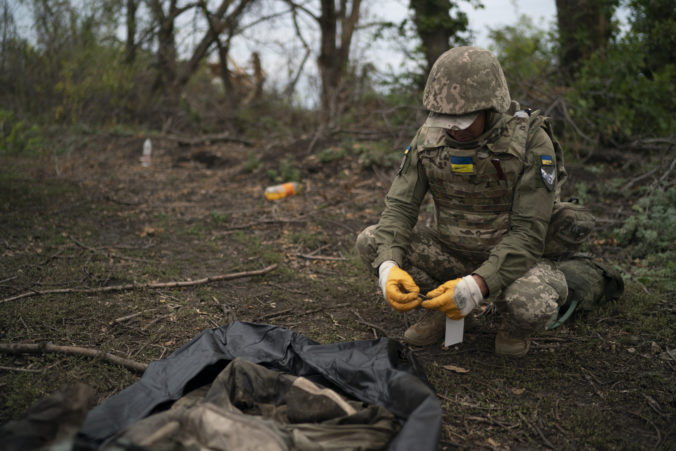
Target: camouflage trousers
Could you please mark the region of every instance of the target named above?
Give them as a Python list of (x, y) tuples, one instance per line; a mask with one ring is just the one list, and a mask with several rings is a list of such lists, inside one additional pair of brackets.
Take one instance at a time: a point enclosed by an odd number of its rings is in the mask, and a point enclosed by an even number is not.
[[(565, 302), (568, 293), (568, 289), (564, 275), (551, 260), (541, 259), (522, 276), (498, 293), (491, 293), (491, 299), (495, 304), (503, 319), (502, 326), (513, 337), (525, 337), (544, 328), (557, 314), (559, 306)], [(404, 268), (413, 278), (420, 287), (423, 293), (429, 291), (445, 281), (471, 274), (482, 262), (470, 261), (450, 254), (438, 239), (436, 231), (428, 227), (417, 225), (413, 232)], [(370, 267), (377, 255), (375, 239), (375, 224), (368, 227), (359, 234), (356, 244), (357, 250), (364, 262)]]

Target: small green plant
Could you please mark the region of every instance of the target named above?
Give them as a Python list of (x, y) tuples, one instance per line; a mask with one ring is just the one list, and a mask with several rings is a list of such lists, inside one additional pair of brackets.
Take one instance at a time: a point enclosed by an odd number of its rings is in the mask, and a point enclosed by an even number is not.
[(274, 182), (287, 182), (291, 181), (300, 182), (301, 180), (301, 172), (292, 159), (288, 157), (282, 159), (278, 170), (272, 169), (268, 170), (268, 177)]
[(14, 113), (6, 110), (0, 109), (0, 154), (34, 154), (39, 152), (43, 147), (44, 138), (41, 128), (37, 125), (32, 125), (16, 117)]
[(290, 241), (295, 244), (301, 244), (308, 248), (312, 249), (320, 247), (325, 242), (325, 238), (320, 234), (309, 232), (304, 230), (302, 231), (292, 232), (289, 237)]
[(584, 204), (588, 199), (588, 184), (585, 182), (579, 182), (575, 184), (574, 195), (579, 199), (580, 203)]
[(251, 173), (257, 169), (261, 164), (260, 159), (253, 153), (249, 153), (246, 160), (244, 164), (244, 168), (247, 173)]
[(625, 224), (621, 228), (614, 230), (620, 246), (629, 247), (633, 257), (640, 258), (668, 251), (673, 253), (676, 240), (676, 188), (671, 187), (665, 190), (659, 190), (650, 196), (646, 196), (638, 200), (633, 207), (635, 214), (626, 220)]
[(347, 151), (342, 147), (335, 146), (324, 149), (317, 153), (317, 157), (321, 163), (328, 163), (341, 160), (346, 157)]
[(393, 150), (390, 142), (386, 141), (378, 141), (376, 142), (360, 142), (354, 143), (351, 147), (351, 151), (358, 156), (358, 160), (361, 165), (366, 168), (370, 168), (375, 166), (388, 167), (394, 167), (400, 160), (403, 154), (402, 151)]
[(213, 210), (210, 215), (213, 221), (217, 223), (225, 223), (229, 221), (230, 219), (230, 214)]

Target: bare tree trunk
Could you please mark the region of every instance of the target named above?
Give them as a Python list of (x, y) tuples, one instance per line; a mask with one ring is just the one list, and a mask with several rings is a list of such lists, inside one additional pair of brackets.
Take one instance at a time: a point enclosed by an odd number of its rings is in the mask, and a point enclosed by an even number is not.
[(251, 61), (253, 72), (253, 78), (254, 84), (248, 95), (246, 97), (243, 102), (244, 105), (249, 104), (256, 101), (260, 99), (263, 93), (263, 85), (265, 80), (265, 76), (261, 65), (260, 56), (256, 51), (252, 53)]
[(136, 13), (138, 6), (137, 0), (126, 0), (126, 34), (127, 32), (125, 47), (125, 59), (128, 64), (134, 63), (136, 56), (136, 41), (135, 39), (137, 26), (136, 17)]
[(177, 0), (170, 0), (168, 11), (165, 15), (162, 5), (161, 0), (151, 0), (150, 4), (152, 9), (155, 21), (158, 27), (157, 35), (158, 43), (158, 47), (156, 67), (156, 77), (153, 86), (153, 92), (159, 92), (168, 93), (168, 88), (174, 81), (176, 77), (176, 53), (174, 29), (174, 24), (175, 18), (179, 15), (176, 3)]
[(449, 17), (450, 4), (448, 0), (410, 0), (410, 6), (414, 12), (414, 22), (423, 45), (423, 49), (427, 63), (427, 67), (428, 71), (439, 56), (448, 49), (451, 37), (454, 33), (449, 27), (445, 26), (441, 18)]
[[(182, 89), (198, 68), (203, 59), (208, 55), (210, 49), (214, 43), (217, 45), (219, 54), (219, 66), (226, 92), (230, 89), (229, 97), (233, 92), (232, 78), (227, 65), (227, 58), (229, 51), (229, 44), (232, 37), (236, 33), (240, 17), (255, 0), (240, 0), (236, 7), (228, 14), (228, 8), (233, 5), (233, 0), (224, 0), (214, 12), (208, 10), (206, 2), (200, 0), (200, 5), (209, 23), (209, 28), (193, 52), (188, 62), (182, 69), (175, 81), (174, 86), (176, 90)], [(227, 37), (224, 44), (220, 39), (220, 35), (227, 31)]]
[(556, 0), (560, 47), (560, 68), (564, 75), (570, 79), (574, 77), (582, 62), (587, 59), (595, 52), (600, 49), (605, 48), (612, 34), (611, 19), (618, 2), (614, 0)]
[[(330, 128), (335, 127), (339, 109), (339, 97), (342, 81), (347, 70), (350, 47), (353, 34), (359, 19), (360, 0), (352, 0), (351, 9), (348, 15), (347, 6), (347, 0), (340, 0), (339, 10), (336, 12), (334, 0), (321, 0), (321, 15), (318, 19), (321, 33), (320, 54), (318, 58), (318, 64), (322, 85), (321, 98), (322, 122)], [(340, 23), (340, 36), (338, 39), (338, 27)], [(340, 45), (336, 44), (339, 39)]]

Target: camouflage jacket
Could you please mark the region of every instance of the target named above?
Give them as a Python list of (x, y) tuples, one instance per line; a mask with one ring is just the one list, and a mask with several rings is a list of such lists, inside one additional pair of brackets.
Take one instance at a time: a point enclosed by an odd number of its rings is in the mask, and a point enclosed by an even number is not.
[(444, 129), (422, 126), (406, 152), (398, 173), (386, 197), (385, 207), (376, 231), (377, 257), (372, 266), (377, 268), (384, 260), (393, 260), (403, 266), (412, 230), (417, 221), (421, 203), (426, 193), (430, 192), (434, 200), (438, 235), (444, 250), (477, 266), (473, 272), (484, 279), (491, 293), (496, 293), (526, 272), (541, 257), (554, 202), (565, 174), (563, 167), (557, 168), (557, 158), (552, 141), (542, 125), (543, 118), (537, 114), (530, 117), (523, 111), (512, 116), (493, 113), (487, 131), (473, 142), (463, 143), (453, 140)]

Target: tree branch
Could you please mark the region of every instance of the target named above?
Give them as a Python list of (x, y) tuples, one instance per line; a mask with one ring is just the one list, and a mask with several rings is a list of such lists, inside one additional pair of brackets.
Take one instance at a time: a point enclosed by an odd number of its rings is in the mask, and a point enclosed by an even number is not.
[(144, 372), (148, 365), (147, 364), (120, 357), (100, 350), (75, 346), (60, 346), (49, 343), (36, 344), (34, 343), (0, 343), (0, 352), (15, 354), (22, 354), (26, 353), (35, 354), (53, 352), (84, 356), (101, 359), (140, 372)]
[(287, 4), (289, 4), (290, 7), (294, 9), (298, 9), (304, 12), (316, 21), (318, 22), (320, 21), (320, 17), (318, 16), (313, 12), (304, 6), (305, 5), (298, 4), (290, 0), (285, 0)]
[(117, 291), (124, 291), (133, 289), (154, 288), (170, 288), (191, 286), (213, 282), (265, 274), (277, 268), (278, 264), (274, 264), (260, 270), (227, 274), (203, 278), (198, 280), (176, 281), (161, 283), (135, 283), (123, 285), (117, 285), (94, 288), (81, 289), (71, 288), (44, 290), (40, 291), (34, 290), (0, 300), (0, 304), (23, 298), (39, 295), (63, 293), (95, 293)]

